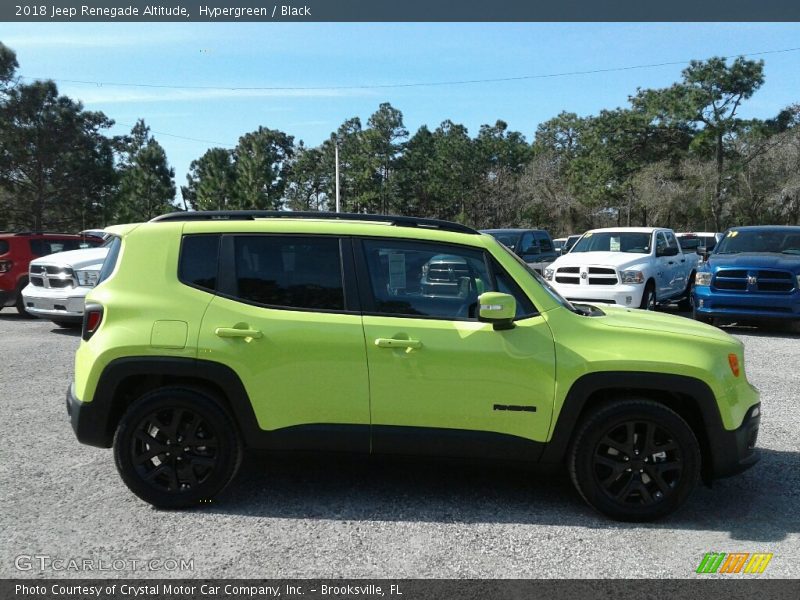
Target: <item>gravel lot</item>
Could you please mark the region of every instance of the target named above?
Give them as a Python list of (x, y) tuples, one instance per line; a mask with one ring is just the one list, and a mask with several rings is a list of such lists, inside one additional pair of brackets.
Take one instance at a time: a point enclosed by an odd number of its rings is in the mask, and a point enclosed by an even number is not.
[(77, 334), (43, 321), (24, 321), (9, 309), (0, 312), (0, 437), (3, 441), (0, 457), (0, 577), (90, 577), (93, 573), (14, 568), (19, 555), (104, 560), (193, 559), (193, 572), (120, 570), (93, 574), (108, 577), (256, 577), (260, 578), (419, 577), (495, 578), (564, 577), (691, 577), (705, 551), (771, 552), (775, 555), (764, 577), (800, 577), (800, 393), (800, 334), (728, 327), (746, 346), (747, 376), (762, 392), (761, 462), (743, 475), (715, 483), (713, 489), (699, 488), (685, 508), (661, 523), (644, 525), (617, 524), (594, 514), (580, 499), (565, 476), (535, 477), (516, 470), (478, 469), (437, 464), (342, 461), (319, 458), (248, 458), (238, 478), (215, 504), (189, 512), (164, 512), (153, 509), (129, 493), (116, 473), (111, 452), (78, 444), (65, 416), (64, 392), (72, 377), (73, 353), (79, 342)]

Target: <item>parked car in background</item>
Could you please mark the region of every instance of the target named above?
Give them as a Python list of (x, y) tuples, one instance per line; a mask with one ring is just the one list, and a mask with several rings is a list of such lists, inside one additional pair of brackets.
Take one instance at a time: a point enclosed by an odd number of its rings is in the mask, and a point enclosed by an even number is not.
[(744, 319), (769, 319), (800, 320), (800, 226), (751, 226), (733, 228), (726, 232), (705, 265), (697, 272), (694, 295), (694, 315), (696, 319), (710, 323), (715, 319), (737, 320)]
[(109, 249), (105, 246), (63, 252), (43, 257), (30, 262), (29, 271), (29, 283), (21, 292), (25, 309), (31, 315), (52, 321), (62, 327), (80, 326), (83, 319), (85, 295), (97, 282), (100, 270)]
[(698, 261), (696, 253), (684, 254), (672, 230), (660, 228), (634, 228), (623, 227), (592, 230), (584, 234), (567, 255), (561, 256), (545, 270), (545, 279), (551, 282), (558, 292), (569, 300), (606, 303), (654, 310), (657, 304), (680, 300), (686, 309), (690, 306), (691, 292)]
[(567, 238), (562, 250), (562, 254), (565, 254), (571, 251), (572, 248), (577, 242), (581, 237), (581, 235), (571, 235), (567, 237)]
[(684, 252), (696, 252), (704, 261), (710, 252), (712, 252), (716, 245), (722, 238), (723, 233), (703, 232), (690, 232), (688, 233), (675, 233), (678, 239)]
[(543, 274), (543, 269), (558, 257), (554, 247), (552, 239), (547, 231), (538, 229), (488, 229), (480, 231), (494, 237), (519, 256), (538, 273)]
[(0, 233), (0, 307), (15, 306), (20, 315), (29, 316), (24, 305), (21, 292), (28, 283), (28, 274), (30, 261), (36, 258), (60, 252), (102, 245), (102, 239), (94, 236), (75, 235), (55, 233), (25, 233)]

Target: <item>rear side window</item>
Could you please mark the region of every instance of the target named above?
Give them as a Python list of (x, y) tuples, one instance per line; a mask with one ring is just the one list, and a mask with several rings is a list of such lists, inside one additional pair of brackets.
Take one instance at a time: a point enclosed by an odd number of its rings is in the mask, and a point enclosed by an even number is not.
[(0, 255), (3, 255), (7, 253), (9, 249), (9, 244), (8, 242), (4, 240), (0, 240)]
[(118, 258), (121, 245), (121, 239), (117, 236), (111, 236), (104, 245), (109, 248), (108, 252), (101, 268), (97, 283), (98, 285), (109, 277), (115, 268)]
[(206, 290), (213, 291), (217, 289), (218, 258), (219, 254), (220, 235), (190, 235), (183, 238), (180, 258), (179, 273), (179, 280), (188, 285)]
[(552, 252), (553, 248), (552, 241), (546, 233), (542, 232), (537, 232), (536, 236), (539, 242), (539, 246), (542, 252)]
[(246, 302), (269, 307), (311, 310), (344, 310), (344, 294), (339, 239), (328, 237), (259, 235), (255, 236), (240, 235), (234, 238), (235, 289), (233, 295)]

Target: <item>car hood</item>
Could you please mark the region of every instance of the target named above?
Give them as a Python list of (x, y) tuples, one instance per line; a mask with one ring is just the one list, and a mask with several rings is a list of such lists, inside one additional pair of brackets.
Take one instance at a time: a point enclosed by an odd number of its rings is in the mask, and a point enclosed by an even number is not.
[(79, 269), (94, 267), (100, 268), (108, 252), (108, 248), (102, 247), (97, 247), (61, 252), (42, 257), (31, 261), (30, 265), (54, 265)]
[(656, 312), (610, 305), (603, 305), (599, 308), (605, 313), (605, 317), (598, 317), (608, 327), (634, 328), (662, 333), (671, 333), (681, 335), (688, 335), (725, 342), (736, 342), (736, 339), (718, 328), (679, 316)]
[(571, 252), (558, 258), (553, 264), (553, 267), (593, 265), (604, 266), (625, 267), (641, 263), (648, 259), (648, 255), (619, 252), (601, 252)]
[(711, 269), (722, 267), (763, 268), (771, 268), (788, 270), (793, 271), (800, 271), (800, 255), (791, 255), (779, 253), (742, 253), (738, 254), (713, 254), (709, 257), (708, 264)]

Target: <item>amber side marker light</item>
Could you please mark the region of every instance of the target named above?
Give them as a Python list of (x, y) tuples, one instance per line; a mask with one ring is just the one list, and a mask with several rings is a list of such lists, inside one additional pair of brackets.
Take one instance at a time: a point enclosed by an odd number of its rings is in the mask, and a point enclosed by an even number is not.
[(728, 355), (729, 366), (732, 372), (735, 377), (739, 377), (740, 373), (739, 361), (737, 355), (733, 353)]

